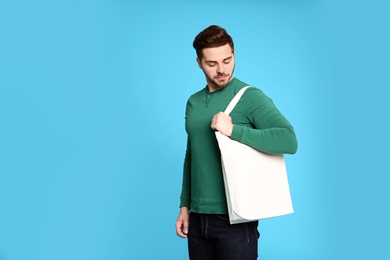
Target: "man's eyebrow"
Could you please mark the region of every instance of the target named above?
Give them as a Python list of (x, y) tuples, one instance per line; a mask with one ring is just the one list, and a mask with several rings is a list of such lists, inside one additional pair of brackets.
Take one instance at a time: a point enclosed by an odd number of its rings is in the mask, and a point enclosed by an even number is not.
[[(207, 60), (204, 62), (209, 63), (217, 63), (217, 61), (211, 60)], [(230, 56), (224, 59), (222, 60), (225, 61), (231, 59), (232, 59), (233, 56)]]
[(232, 58), (232, 56), (230, 56), (226, 58), (222, 61), (224, 61), (228, 60)]

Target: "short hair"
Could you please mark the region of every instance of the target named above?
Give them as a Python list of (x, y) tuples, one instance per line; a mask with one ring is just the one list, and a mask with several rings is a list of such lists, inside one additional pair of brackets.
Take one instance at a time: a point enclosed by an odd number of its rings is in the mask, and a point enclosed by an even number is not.
[(203, 55), (202, 50), (206, 48), (210, 48), (222, 46), (228, 44), (229, 44), (232, 50), (233, 53), (234, 51), (234, 44), (232, 39), (225, 29), (216, 25), (211, 25), (199, 33), (195, 38), (193, 44), (193, 46), (196, 51), (197, 55), (199, 59), (203, 58)]

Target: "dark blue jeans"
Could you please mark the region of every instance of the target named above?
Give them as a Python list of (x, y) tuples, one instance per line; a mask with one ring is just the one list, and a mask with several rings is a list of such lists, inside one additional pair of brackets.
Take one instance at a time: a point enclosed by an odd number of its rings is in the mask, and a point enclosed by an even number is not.
[(200, 214), (191, 212), (190, 215), (188, 237), (188, 242), (189, 256), (191, 260), (255, 260), (258, 256), (258, 240), (260, 235), (257, 229), (259, 221), (230, 225), (228, 215), (208, 214)]

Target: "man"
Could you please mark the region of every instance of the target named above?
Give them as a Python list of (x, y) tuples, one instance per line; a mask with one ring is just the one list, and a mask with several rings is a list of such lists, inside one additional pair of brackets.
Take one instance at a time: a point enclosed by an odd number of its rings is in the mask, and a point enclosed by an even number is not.
[(293, 128), (268, 97), (259, 89), (252, 87), (246, 90), (239, 102), (229, 116), (223, 113), (228, 104), (238, 91), (248, 85), (233, 76), (235, 64), (234, 44), (232, 39), (223, 28), (213, 25), (200, 32), (196, 37), (193, 44), (197, 54), (197, 63), (204, 73), (206, 78), (207, 86), (190, 97), (186, 107), (186, 131), (188, 135), (186, 154), (184, 164), (183, 184), (181, 194), (180, 211), (176, 224), (176, 231), (179, 237), (188, 238), (188, 247), (190, 259), (194, 260), (203, 259), (242, 260), (257, 259), (257, 245), (260, 234), (257, 229), (258, 221), (240, 224), (230, 224), (228, 215), (219, 148), (214, 132), (217, 131), (235, 140), (267, 153), (278, 154), (287, 153), (294, 154), (297, 149), (297, 142)]

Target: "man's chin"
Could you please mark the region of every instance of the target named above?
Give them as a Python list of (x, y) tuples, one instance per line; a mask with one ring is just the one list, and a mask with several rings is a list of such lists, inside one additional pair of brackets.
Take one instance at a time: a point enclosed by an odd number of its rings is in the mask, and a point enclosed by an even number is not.
[(218, 87), (219, 89), (222, 88), (226, 87), (228, 83), (229, 82), (214, 82), (214, 85)]
[(215, 81), (214, 84), (221, 88), (222, 88), (227, 86), (229, 82), (228, 78), (225, 79), (221, 81)]
[(210, 84), (211, 82), (212, 84), (213, 85), (215, 89), (220, 89), (226, 87), (230, 81), (231, 77), (227, 77), (221, 80), (217, 80), (219, 79), (213, 78), (212, 81), (209, 77), (210, 80)]

